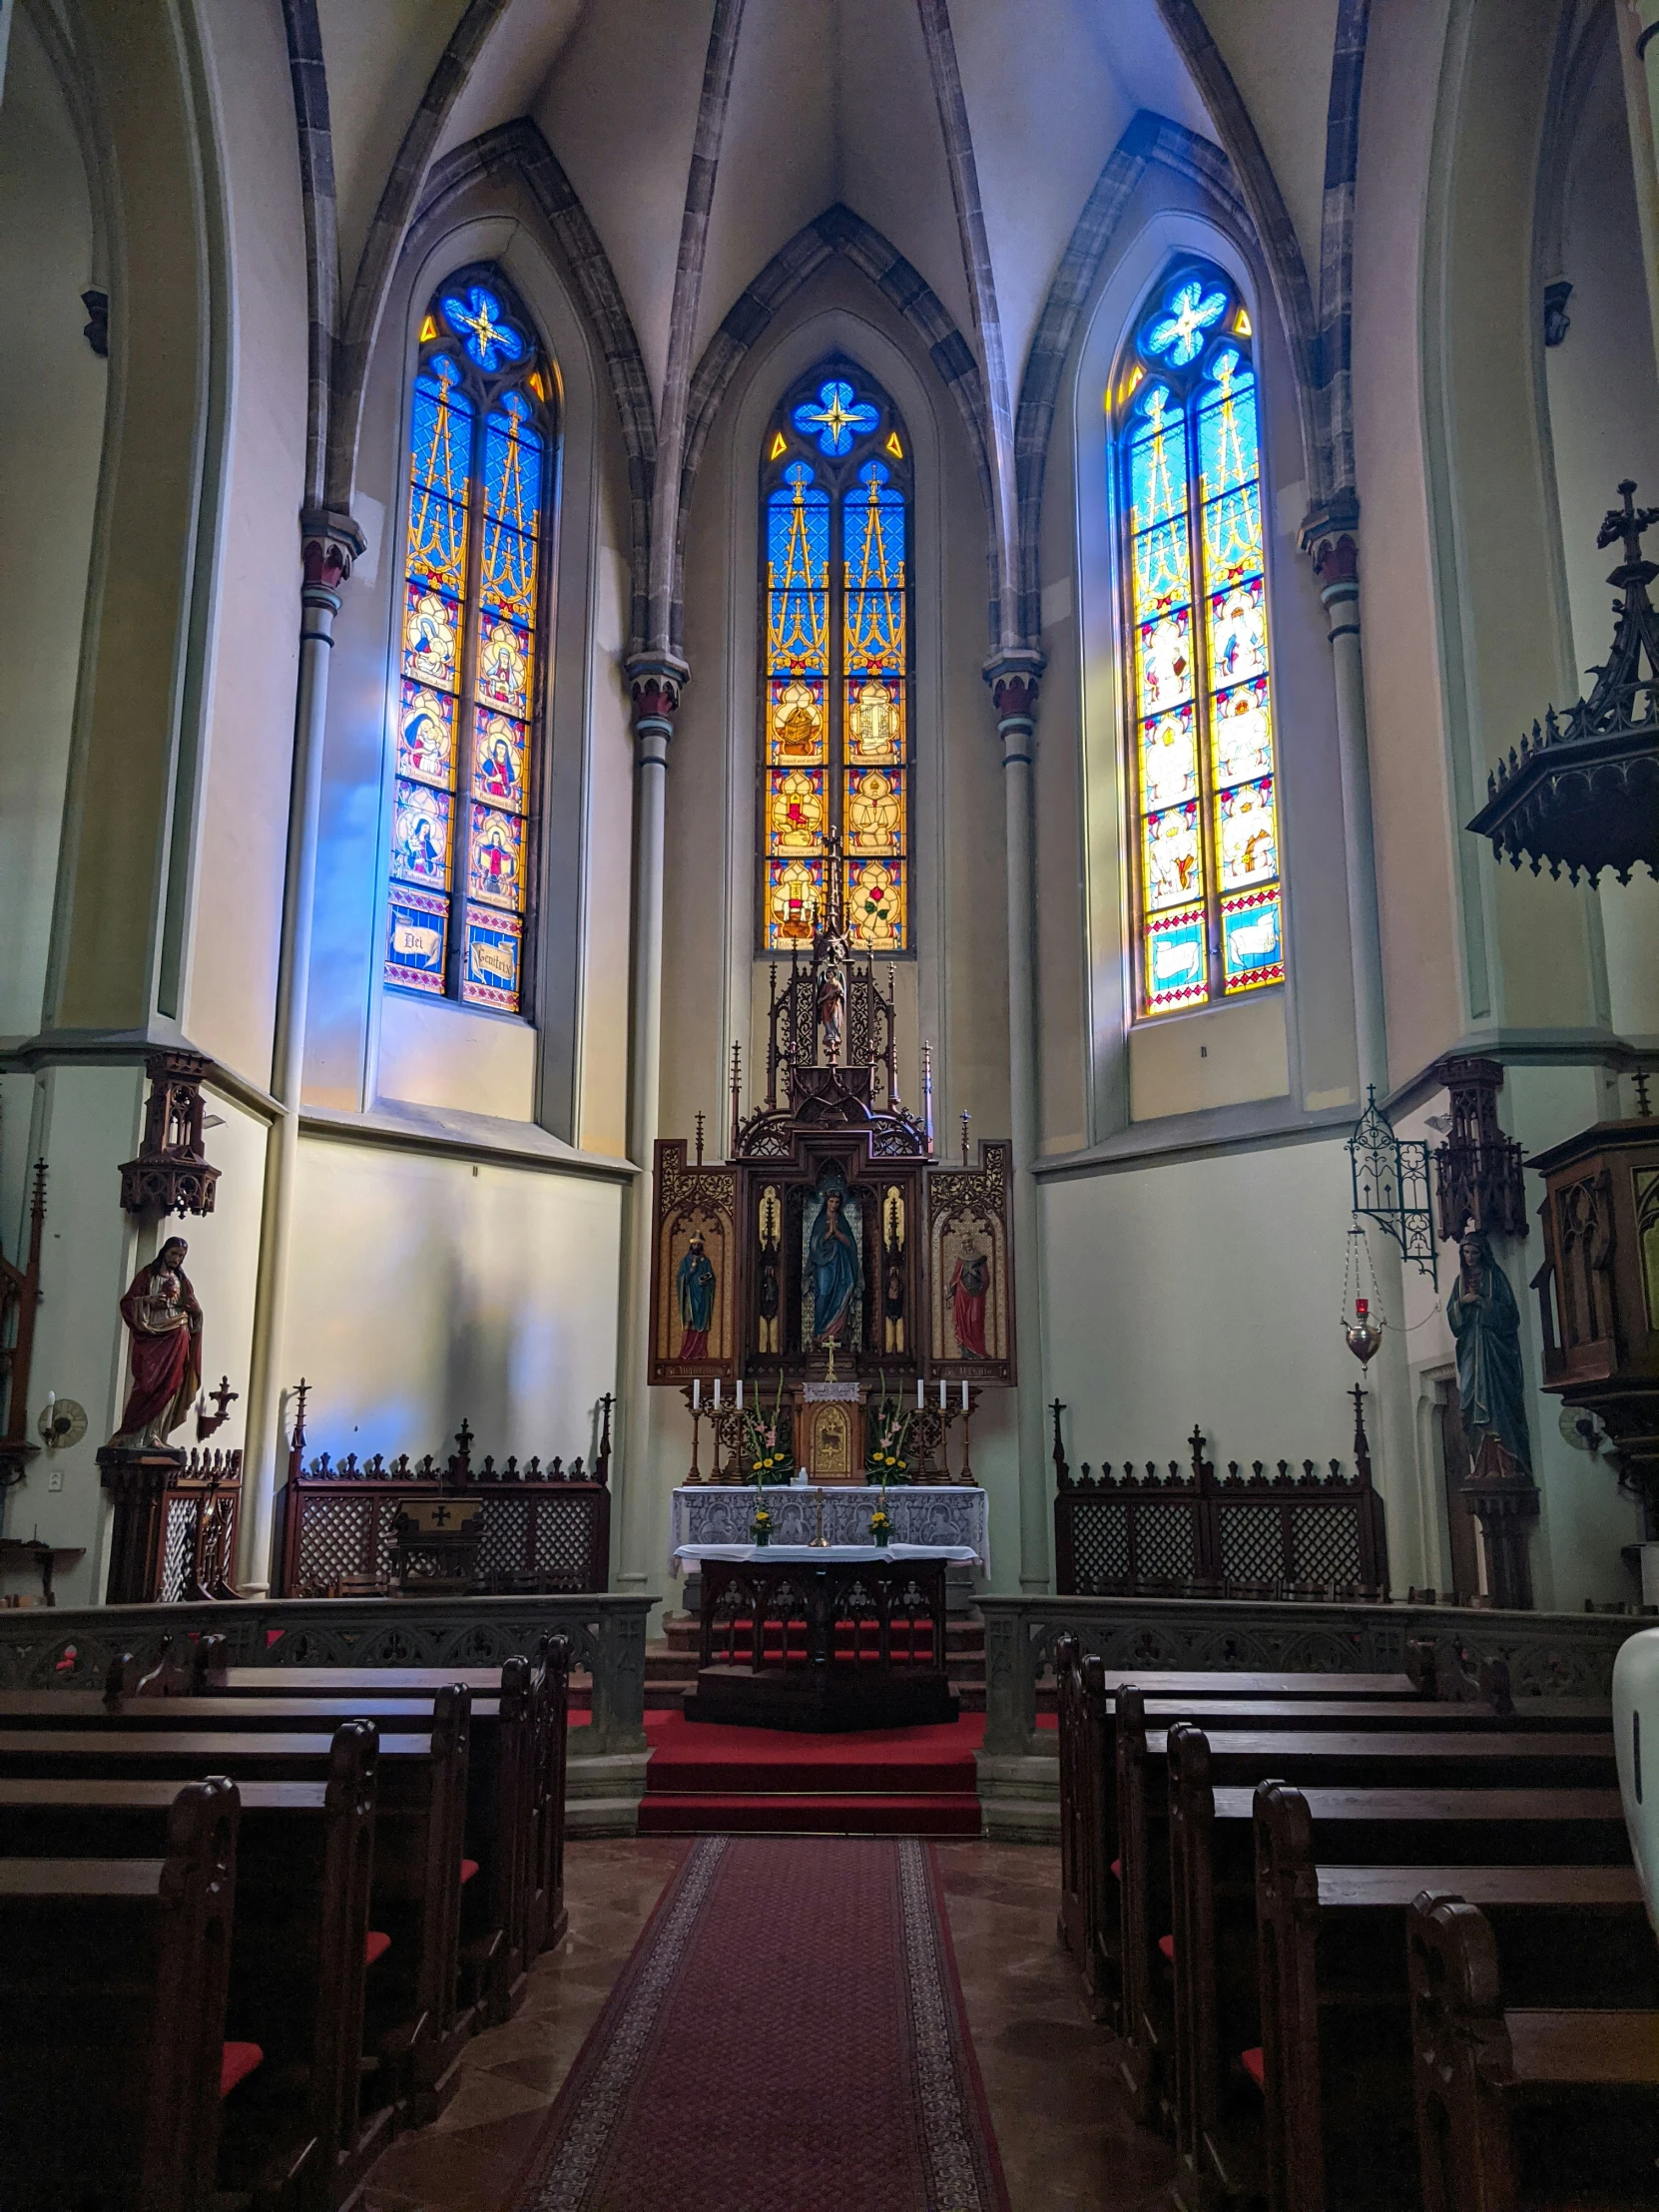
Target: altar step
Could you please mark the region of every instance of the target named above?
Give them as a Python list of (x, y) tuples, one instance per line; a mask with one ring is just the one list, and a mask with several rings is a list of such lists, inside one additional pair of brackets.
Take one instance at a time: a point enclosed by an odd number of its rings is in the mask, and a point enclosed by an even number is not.
[(974, 1758), (984, 1730), (976, 1714), (950, 1725), (818, 1736), (689, 1722), (677, 1713), (648, 1713), (647, 1734), (651, 1752), (639, 1814), (640, 1834), (762, 1833), (977, 1837), (981, 1827)]
[[(664, 1614), (664, 1635), (646, 1646), (645, 1703), (648, 1711), (677, 1711), (695, 1682), (699, 1661), (700, 1624), (694, 1615), (683, 1612)], [(946, 1620), (946, 1672), (964, 1713), (983, 1713), (985, 1706), (984, 1631), (976, 1615)], [(572, 1698), (576, 1702), (574, 1676)]]

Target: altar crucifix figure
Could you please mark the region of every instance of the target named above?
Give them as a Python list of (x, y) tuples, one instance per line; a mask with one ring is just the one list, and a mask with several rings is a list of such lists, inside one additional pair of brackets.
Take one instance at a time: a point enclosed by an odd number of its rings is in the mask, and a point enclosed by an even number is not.
[(677, 1271), (677, 1293), (683, 1333), (678, 1359), (682, 1363), (699, 1364), (708, 1361), (708, 1339), (713, 1317), (716, 1277), (712, 1263), (707, 1256), (702, 1234), (693, 1234)]
[(948, 1288), (951, 1305), (952, 1326), (960, 1356), (984, 1359), (988, 1357), (985, 1344), (985, 1308), (989, 1279), (989, 1258), (970, 1240), (957, 1255)]
[(807, 1260), (814, 1288), (814, 1341), (820, 1345), (840, 1342), (859, 1289), (861, 1274), (859, 1248), (844, 1214), (842, 1192), (830, 1188), (809, 1238)]
[(166, 1241), (155, 1261), (139, 1270), (119, 1307), (130, 1332), (130, 1388), (112, 1445), (134, 1449), (166, 1449), (168, 1436), (185, 1418), (202, 1385), (202, 1310), (182, 1265), (189, 1249), (185, 1239), (176, 1236)]

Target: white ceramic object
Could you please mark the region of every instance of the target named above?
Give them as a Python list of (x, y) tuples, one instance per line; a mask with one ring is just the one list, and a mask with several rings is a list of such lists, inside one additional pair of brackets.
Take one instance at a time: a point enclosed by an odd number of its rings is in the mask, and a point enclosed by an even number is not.
[(1649, 1629), (1627, 1639), (1616, 1655), (1613, 1677), (1613, 1727), (1623, 1808), (1650, 1922), (1659, 1935), (1656, 1901), (1659, 1897), (1659, 1629)]

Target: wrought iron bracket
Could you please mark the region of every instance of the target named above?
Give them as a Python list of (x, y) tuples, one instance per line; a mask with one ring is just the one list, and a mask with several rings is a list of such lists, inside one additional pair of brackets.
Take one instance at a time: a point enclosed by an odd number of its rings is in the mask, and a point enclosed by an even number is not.
[(1375, 1097), (1375, 1086), (1368, 1086), (1368, 1104), (1348, 1143), (1352, 1174), (1354, 1214), (1378, 1223), (1398, 1245), (1403, 1259), (1413, 1263), (1437, 1287), (1437, 1256), (1429, 1194), (1429, 1165), (1427, 1140), (1400, 1140)]

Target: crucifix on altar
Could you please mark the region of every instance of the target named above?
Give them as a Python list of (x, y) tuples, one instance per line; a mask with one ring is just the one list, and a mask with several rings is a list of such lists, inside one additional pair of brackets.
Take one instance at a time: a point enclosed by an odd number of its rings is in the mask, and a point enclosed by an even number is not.
[(930, 1067), (924, 1045), (918, 1107), (900, 1099), (893, 967), (878, 977), (873, 956), (858, 952), (843, 909), (842, 872), (835, 848), (827, 855), (827, 893), (810, 933), (772, 964), (758, 1102), (746, 1108), (742, 1048), (733, 1045), (727, 1159), (709, 1162), (701, 1114), (691, 1158), (683, 1137), (656, 1145), (651, 1382), (681, 1388), (695, 1421), (712, 1426), (712, 1470), (695, 1461), (694, 1484), (751, 1482), (758, 1445), (788, 1454), (783, 1480), (802, 1467), (815, 1484), (862, 1486), (870, 1479), (873, 1452), (898, 1440), (906, 1478), (926, 1483), (970, 1480), (965, 1427), (981, 1389), (1015, 1381), (1010, 1144), (983, 1140), (970, 1161), (964, 1115), (959, 1165), (935, 1152)]

